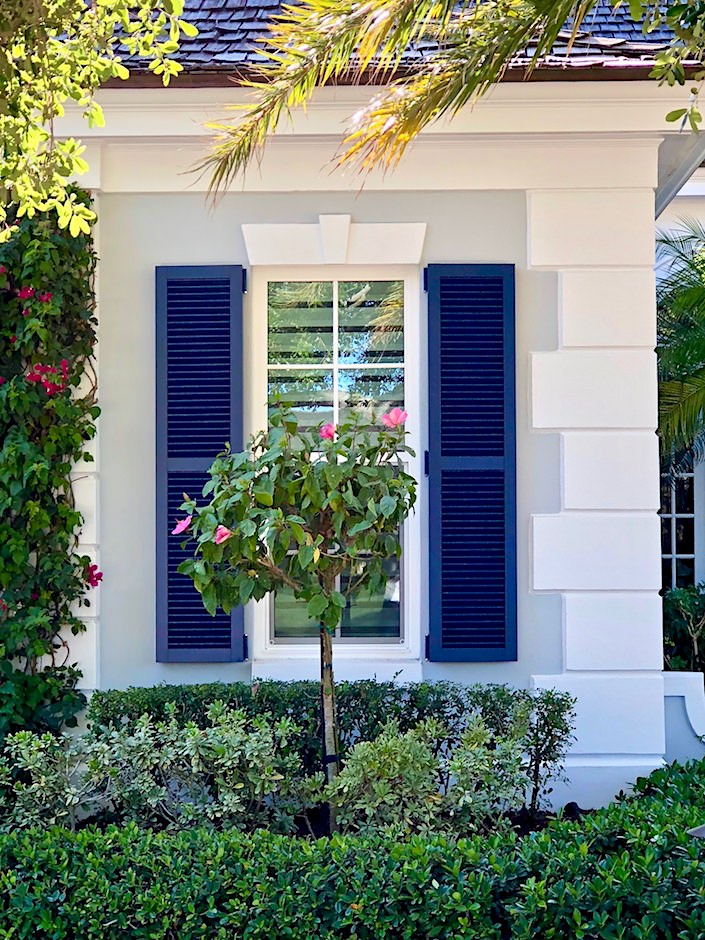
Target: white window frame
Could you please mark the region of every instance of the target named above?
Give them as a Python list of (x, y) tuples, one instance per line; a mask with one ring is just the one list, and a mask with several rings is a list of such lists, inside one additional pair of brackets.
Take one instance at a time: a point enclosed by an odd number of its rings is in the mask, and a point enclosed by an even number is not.
[[(402, 576), (402, 611), (403, 636), (399, 642), (364, 642), (336, 644), (335, 657), (342, 676), (356, 674), (345, 670), (346, 663), (360, 662), (380, 664), (379, 677), (391, 677), (398, 667), (422, 659), (425, 598), (423, 567), (426, 555), (422, 542), (424, 506), (423, 449), (427, 438), (426, 415), (425, 310), (422, 304), (422, 273), (419, 265), (398, 265), (307, 264), (303, 265), (257, 265), (251, 268), (250, 287), (244, 305), (244, 423), (246, 437), (267, 425), (268, 352), (267, 337), (267, 286), (270, 281), (325, 280), (404, 280), (405, 407), (409, 414), (406, 428), (408, 433), (407, 441), (417, 456), (408, 459), (408, 470), (420, 484), (416, 509), (404, 525), (401, 566)], [(313, 674), (310, 667), (317, 667), (319, 655), (317, 643), (272, 641), (271, 604), (267, 598), (260, 602), (248, 604), (245, 610), (245, 628), (249, 637), (254, 673), (292, 678)], [(286, 672), (257, 669), (257, 664), (275, 664), (286, 662)], [(390, 674), (383, 668), (386, 663), (392, 667)], [(403, 678), (414, 678), (405, 669)]]

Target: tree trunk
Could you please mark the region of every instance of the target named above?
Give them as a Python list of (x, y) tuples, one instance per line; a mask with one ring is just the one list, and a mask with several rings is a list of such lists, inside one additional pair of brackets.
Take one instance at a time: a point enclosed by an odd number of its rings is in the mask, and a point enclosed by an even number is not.
[[(338, 775), (339, 767), (338, 732), (332, 657), (332, 635), (322, 624), (320, 630), (321, 697), (322, 710), (323, 744), (323, 770), (327, 784), (332, 783)], [(335, 831), (336, 827), (334, 810), (331, 806), (329, 824), (331, 832)]]

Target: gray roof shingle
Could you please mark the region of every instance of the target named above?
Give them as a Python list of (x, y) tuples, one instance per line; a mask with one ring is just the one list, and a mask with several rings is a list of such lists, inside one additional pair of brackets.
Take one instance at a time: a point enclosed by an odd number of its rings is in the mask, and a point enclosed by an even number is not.
[[(280, 0), (186, 0), (183, 18), (198, 27), (199, 35), (193, 38), (184, 37), (177, 57), (187, 73), (231, 73), (241, 71), (262, 60), (256, 40), (266, 32), (268, 20), (280, 10)], [(654, 52), (669, 41), (670, 34), (662, 30), (644, 36), (639, 25), (632, 21), (624, 7), (614, 10), (608, 0), (600, 0), (584, 22), (577, 40), (568, 54), (566, 43), (559, 44), (545, 63), (549, 66), (647, 66), (653, 59)], [(526, 65), (529, 60), (525, 55), (511, 64), (518, 67)], [(140, 63), (136, 61), (132, 63), (134, 70), (140, 71)], [(411, 61), (418, 55), (418, 51), (410, 56)]]

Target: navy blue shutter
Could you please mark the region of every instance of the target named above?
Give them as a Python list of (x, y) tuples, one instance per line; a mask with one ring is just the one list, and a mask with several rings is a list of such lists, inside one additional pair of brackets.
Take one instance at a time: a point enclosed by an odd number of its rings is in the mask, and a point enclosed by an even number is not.
[(514, 266), (510, 265), (448, 265), (429, 265), (427, 272), (429, 315), (429, 502), (430, 614), (428, 653), (432, 661), (503, 661), (516, 659), (516, 490)]
[(206, 612), (190, 578), (176, 572), (179, 564), (193, 552), (180, 549), (182, 538), (170, 535), (185, 493), (199, 498), (213, 460), (228, 440), (234, 450), (242, 450), (242, 266), (215, 266), (160, 267), (156, 268), (157, 497), (157, 662), (208, 662), (241, 661), (245, 658), (243, 611), (240, 607), (227, 616), (220, 609), (214, 618)]

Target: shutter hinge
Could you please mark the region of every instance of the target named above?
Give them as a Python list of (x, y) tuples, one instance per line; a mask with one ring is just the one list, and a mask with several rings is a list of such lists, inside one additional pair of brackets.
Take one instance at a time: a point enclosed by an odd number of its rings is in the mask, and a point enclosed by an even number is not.
[(249, 650), (248, 635), (243, 633), (243, 661), (246, 662), (249, 660)]
[(426, 266), (423, 270), (423, 288), (424, 292), (428, 292), (428, 269)]
[(429, 452), (427, 449), (424, 453), (424, 474), (427, 478), (429, 475)]
[(242, 269), (242, 292), (243, 294), (247, 293), (247, 270), (244, 266)]
[(430, 661), (430, 634), (426, 634), (425, 639), (425, 659)]

